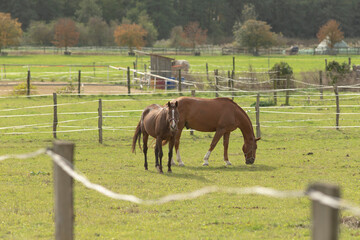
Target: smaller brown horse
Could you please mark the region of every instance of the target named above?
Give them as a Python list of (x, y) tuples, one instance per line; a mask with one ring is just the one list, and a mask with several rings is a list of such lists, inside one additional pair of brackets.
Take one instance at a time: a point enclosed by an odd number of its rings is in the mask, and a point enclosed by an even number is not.
[(143, 151), (145, 159), (145, 163), (144, 164), (145, 170), (148, 170), (147, 155), (147, 151), (148, 149), (147, 144), (149, 135), (156, 138), (155, 154), (156, 162), (155, 166), (159, 173), (163, 173), (162, 168), (162, 159), (163, 155), (162, 146), (162, 141), (166, 141), (169, 143), (168, 164), (168, 172), (171, 172), (171, 162), (173, 151), (173, 147), (175, 142), (175, 138), (178, 127), (177, 127), (179, 119), (178, 102), (172, 103), (168, 102), (165, 107), (155, 104), (146, 107), (142, 114), (141, 119), (138, 124), (133, 137), (132, 148), (132, 152), (135, 152), (136, 142), (137, 140), (139, 143), (139, 147), (141, 150), (140, 139), (143, 133)]

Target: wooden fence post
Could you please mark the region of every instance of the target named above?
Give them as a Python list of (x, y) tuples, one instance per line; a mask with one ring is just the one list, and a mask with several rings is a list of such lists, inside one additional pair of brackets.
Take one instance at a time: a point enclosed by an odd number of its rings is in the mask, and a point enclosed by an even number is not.
[(259, 109), (260, 103), (260, 95), (258, 92), (257, 97), (257, 99), (255, 108), (256, 114), (256, 137), (259, 138), (261, 137), (260, 124), (260, 107)]
[[(312, 200), (312, 219), (313, 217), (312, 226), (312, 240), (337, 240), (338, 238), (339, 209), (331, 207), (317, 201)], [(310, 184), (308, 191), (310, 190), (318, 191), (329, 196), (339, 198), (340, 196), (340, 191), (338, 186), (322, 183), (316, 183), (311, 185)]]
[(128, 94), (129, 96), (131, 93), (130, 78), (130, 69), (131, 68), (127, 67), (127, 80)]
[(336, 129), (339, 130), (339, 120), (340, 112), (339, 99), (338, 88), (335, 84), (334, 89), (336, 100)]
[(78, 94), (80, 97), (81, 89), (81, 70), (79, 70), (78, 73)]
[(101, 145), (103, 141), (102, 130), (103, 115), (102, 114), (102, 99), (99, 99), (98, 115), (98, 126), (99, 138), (99, 142)]
[[(73, 223), (74, 219), (73, 208), (73, 179), (54, 162), (53, 166), (54, 172), (53, 171), (54, 179), (54, 197), (55, 203), (54, 207), (55, 219), (55, 240), (73, 240)], [(73, 164), (74, 144), (67, 142), (58, 140), (54, 140), (53, 145), (53, 152), (67, 159), (70, 164)]]
[[(191, 96), (194, 97), (196, 96), (196, 91), (195, 90), (191, 90)], [(194, 133), (193, 129), (190, 129), (190, 135), (194, 135)]]
[(53, 101), (54, 105), (53, 110), (53, 137), (56, 138), (57, 138), (57, 132), (56, 134), (58, 121), (57, 112), (57, 94), (55, 93), (53, 93)]
[(232, 100), (234, 100), (234, 96), (235, 94), (234, 89), (234, 85), (235, 71), (233, 70), (231, 74), (231, 82), (232, 96)]
[(210, 83), (209, 76), (208, 67), (208, 63), (206, 63), (206, 74), (208, 83)]
[(233, 70), (235, 73), (235, 57), (233, 55)]
[(348, 60), (348, 64), (351, 68), (351, 57), (349, 57)]
[(327, 71), (327, 67), (328, 63), (327, 64), (327, 59), (325, 59), (325, 71)]
[(218, 70), (217, 68), (214, 72), (215, 76), (215, 88), (216, 94), (215, 92), (216, 97), (219, 97), (218, 90)]
[(280, 68), (278, 67), (277, 69), (276, 78), (277, 79), (273, 80), (273, 85), (274, 83), (273, 87), (274, 89), (273, 98), (274, 104), (277, 105), (277, 83), (280, 78)]
[(30, 70), (28, 70), (27, 79), (27, 96), (30, 96), (30, 81), (31, 75)]
[(322, 79), (323, 81), (322, 76), (322, 72), (320, 69), (319, 74), (319, 78), (320, 92), (320, 99), (323, 99), (323, 83)]
[(182, 85), (181, 80), (181, 69), (179, 69), (178, 80), (178, 86), (179, 96), (182, 96), (182, 92), (181, 94), (182, 88), (182, 87), (181, 83)]
[(287, 88), (286, 92), (285, 105), (288, 106), (289, 104), (289, 96), (290, 90), (289, 92), (290, 84), (290, 76), (287, 76), (286, 81), (286, 90)]

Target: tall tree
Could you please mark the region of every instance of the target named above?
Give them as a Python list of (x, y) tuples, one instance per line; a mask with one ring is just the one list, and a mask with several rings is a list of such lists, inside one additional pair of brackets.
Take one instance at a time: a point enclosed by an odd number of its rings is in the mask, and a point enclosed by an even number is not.
[(51, 45), (54, 36), (53, 25), (51, 24), (47, 24), (43, 21), (32, 21), (30, 25), (27, 32), (31, 42), (33, 44), (41, 46), (46, 46)]
[(173, 47), (178, 47), (183, 46), (184, 43), (186, 43), (186, 39), (184, 39), (183, 27), (181, 26), (176, 26), (171, 30), (170, 41), (170, 46)]
[(87, 36), (89, 40), (89, 44), (95, 46), (102, 46), (109, 45), (113, 37), (111, 32), (110, 34), (110, 29), (107, 23), (100, 18), (98, 17), (91, 17), (88, 22), (87, 25), (88, 32)]
[(54, 39), (53, 43), (59, 48), (65, 47), (65, 52), (67, 52), (69, 47), (73, 46), (77, 44), (79, 39), (79, 33), (77, 29), (74, 21), (68, 18), (60, 18), (55, 25), (55, 32)]
[(207, 34), (207, 30), (205, 30), (201, 29), (198, 22), (190, 22), (189, 24), (184, 27), (183, 35), (184, 37), (183, 38), (187, 40), (188, 46), (194, 49), (196, 48), (196, 46), (203, 44), (206, 42)]
[(35, 0), (35, 4), (34, 9), (36, 11), (37, 17), (36, 19), (32, 19), (32, 20), (43, 21), (47, 22), (47, 23), (60, 17), (62, 17), (62, 6), (60, 1), (58, 0)]
[(260, 47), (267, 48), (273, 46), (276, 42), (276, 34), (270, 31), (272, 27), (265, 22), (250, 19), (243, 24), (238, 29), (234, 28), (234, 33), (236, 41), (238, 42), (240, 46), (246, 47), (253, 52), (254, 55), (258, 55)]
[(29, 25), (31, 21), (31, 20), (36, 19), (38, 17), (35, 10), (34, 9), (34, 1), (22, 0), (12, 0), (7, 2), (9, 2), (8, 8), (9, 6), (8, 12), (10, 12), (12, 16), (18, 19), (22, 24), (22, 29), (25, 30)]
[(175, 9), (173, 8), (175, 0), (156, 0), (158, 1), (150, 0), (143, 0), (145, 4), (146, 8), (146, 11), (152, 20), (157, 29), (159, 34), (159, 38), (162, 39), (168, 38), (172, 27), (176, 25), (175, 23), (176, 17), (177, 14)]
[(2, 49), (8, 46), (14, 45), (18, 45), (20, 41), (20, 39), (22, 35), (21, 23), (19, 23), (17, 19), (12, 19), (10, 14), (8, 13), (4, 13), (0, 12), (0, 54), (2, 50)]
[(319, 41), (320, 42), (326, 39), (328, 47), (332, 49), (334, 48), (335, 44), (342, 41), (344, 37), (344, 33), (340, 30), (340, 24), (336, 21), (332, 19), (333, 20), (330, 20), (320, 28), (318, 34), (317, 32), (317, 37)]
[(139, 16), (137, 21), (139, 25), (141, 25), (147, 32), (146, 39), (146, 46), (152, 46), (157, 39), (158, 35), (158, 31), (154, 25), (148, 14), (144, 11), (142, 11)]
[(120, 46), (128, 46), (130, 51), (131, 53), (134, 47), (135, 47), (139, 49), (145, 45), (145, 40), (144, 40), (147, 34), (146, 30), (139, 25), (137, 24), (122, 24), (116, 28), (114, 32), (114, 38), (116, 43)]
[(77, 17), (78, 21), (85, 23), (87, 23), (91, 17), (97, 17), (101, 18), (102, 16), (102, 10), (98, 4), (97, 5), (96, 0), (82, 0), (79, 5), (79, 9), (77, 10), (76, 10), (75, 14)]

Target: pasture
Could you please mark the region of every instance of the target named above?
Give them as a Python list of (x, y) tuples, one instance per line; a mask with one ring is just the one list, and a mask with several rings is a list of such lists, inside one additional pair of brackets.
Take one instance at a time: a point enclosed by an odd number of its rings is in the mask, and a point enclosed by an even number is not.
[[(340, 185), (342, 198), (359, 205), (360, 157), (359, 145), (360, 137), (359, 127), (360, 97), (356, 94), (340, 92), (341, 113), (354, 113), (340, 116), (340, 126), (349, 126), (335, 130), (334, 100), (333, 91), (325, 92), (323, 101), (315, 92), (294, 93), (289, 107), (261, 108), (260, 115), (262, 138), (258, 143), (257, 157), (254, 165), (246, 165), (241, 148), (243, 141), (240, 130), (235, 131), (230, 135), (229, 159), (234, 165), (224, 167), (222, 139), (218, 144), (209, 160), (210, 166), (202, 167), (203, 159), (214, 133), (195, 132), (192, 137), (187, 131), (182, 134), (180, 149), (185, 167), (173, 166), (173, 173), (158, 174), (155, 168), (154, 152), (151, 147), (148, 152), (149, 170), (145, 171), (143, 165), (143, 155), (138, 148), (136, 156), (131, 153), (131, 142), (135, 127), (140, 118), (141, 110), (151, 103), (163, 104), (178, 96), (162, 94), (143, 96), (58, 96), (58, 138), (76, 143), (74, 167), (88, 177), (90, 181), (102, 185), (115, 192), (133, 195), (145, 199), (155, 199), (169, 194), (189, 192), (206, 186), (235, 187), (263, 186), (283, 190), (305, 190), (310, 182), (323, 181)], [(75, 214), (75, 239), (290, 239), (309, 239), (311, 235), (311, 202), (306, 198), (280, 199), (254, 195), (241, 195), (218, 193), (209, 194), (196, 199), (146, 206), (110, 199), (84, 187), (76, 181), (74, 198)], [(0, 239), (52, 239), (54, 234), (53, 211), (53, 176), (50, 156), (42, 155), (31, 159), (9, 159), (0, 162)], [(31, 152), (52, 145), (52, 96), (37, 97), (9, 97), (0, 99), (0, 130), (2, 146), (0, 155)], [(341, 218), (347, 224), (341, 224), (340, 239), (354, 239), (360, 235), (360, 229), (343, 219), (356, 220), (351, 212), (343, 211)], [(255, 110), (251, 106), (256, 100), (255, 95), (239, 95), (233, 100), (246, 110), (255, 125)], [(98, 98), (103, 100), (104, 122), (103, 144), (98, 144), (97, 123)], [(262, 94), (262, 100), (268, 100), (273, 96)], [(197, 96), (214, 97), (212, 93)], [(278, 106), (284, 101), (282, 94)], [(163, 153), (167, 157), (167, 147)]]

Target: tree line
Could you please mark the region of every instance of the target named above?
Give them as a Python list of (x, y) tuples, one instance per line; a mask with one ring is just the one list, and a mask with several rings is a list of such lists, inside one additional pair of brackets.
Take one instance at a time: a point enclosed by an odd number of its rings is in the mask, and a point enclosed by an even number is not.
[[(274, 32), (279, 33), (286, 37), (307, 38), (314, 38), (320, 27), (331, 19), (338, 21), (343, 32), (346, 37), (360, 37), (360, 0), (354, 0), (259, 0), (137, 0), (8, 0), (0, 2), (0, 12), (10, 13), (13, 18), (17, 18), (22, 25), (22, 29), (26, 34), (35, 25), (41, 24), (45, 25), (50, 24), (61, 18), (70, 18), (77, 22), (80, 30), (89, 34), (94, 30), (92, 25), (103, 29), (102, 34), (106, 31), (112, 32), (116, 26), (125, 21), (132, 23), (138, 23), (142, 22), (151, 25), (153, 36), (148, 43), (152, 43), (157, 40), (170, 38), (172, 29), (177, 26), (185, 26), (190, 22), (198, 22), (201, 29), (207, 29), (208, 43), (219, 44), (233, 41), (233, 28), (236, 22), (241, 22), (242, 14), (245, 5), (252, 4), (255, 9), (258, 20), (266, 22)], [(98, 40), (97, 44), (106, 45), (113, 41), (108, 39)], [(80, 37), (79, 44), (86, 40)], [(79, 34), (84, 36), (87, 34)]]

